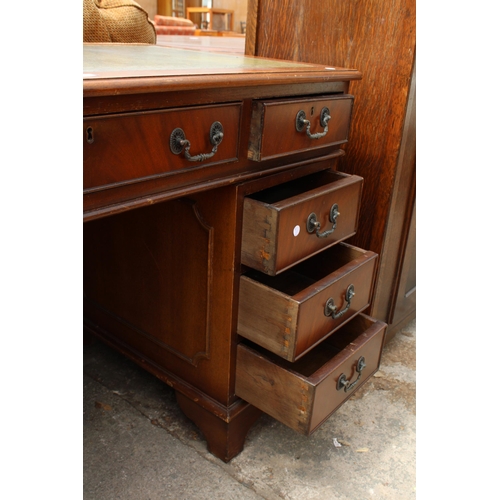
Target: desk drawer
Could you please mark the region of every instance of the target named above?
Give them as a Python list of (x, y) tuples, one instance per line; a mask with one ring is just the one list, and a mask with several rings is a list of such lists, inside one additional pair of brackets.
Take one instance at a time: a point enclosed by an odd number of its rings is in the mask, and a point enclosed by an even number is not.
[(303, 151), (313, 150), (323, 147), (347, 143), (354, 97), (350, 95), (340, 95), (327, 97), (287, 100), (257, 101), (253, 104), (248, 156), (251, 160), (260, 161)]
[[(291, 181), (259, 192), (245, 198), (244, 205), (241, 262), (247, 266), (273, 276), (314, 254), (351, 236), (356, 233), (363, 178), (332, 171), (323, 171), (318, 173)], [(311, 223), (315, 221), (320, 225), (316, 229)]]
[[(238, 140), (241, 104), (232, 104), (189, 108), (88, 118), (83, 120), (84, 176), (84, 190), (119, 183), (128, 183), (144, 178), (168, 175), (186, 169), (201, 168), (219, 163), (236, 161), (238, 154)], [(202, 154), (210, 155), (219, 138), (211, 139), (211, 126), (218, 121), (222, 126), (223, 138), (212, 157), (198, 161), (196, 157)], [(196, 159), (190, 160), (186, 159), (186, 146), (182, 147), (177, 142), (178, 135), (174, 135), (174, 153), (170, 145), (172, 132), (177, 129), (182, 129), (185, 138), (190, 142), (189, 154)], [(213, 129), (219, 131), (218, 124)]]
[(271, 277), (257, 271), (249, 271), (240, 278), (238, 325), (238, 334), (290, 361), (295, 361), (326, 337), (334, 332), (369, 305), (371, 297), (377, 258), (377, 254), (348, 245), (344, 243), (340, 243), (303, 262), (275, 277)]
[(353, 394), (379, 367), (386, 325), (360, 313), (335, 334), (327, 339), (297, 362), (291, 363), (269, 353), (261, 348), (240, 343), (237, 349), (236, 394), (240, 397), (289, 427), (305, 435), (309, 435)]

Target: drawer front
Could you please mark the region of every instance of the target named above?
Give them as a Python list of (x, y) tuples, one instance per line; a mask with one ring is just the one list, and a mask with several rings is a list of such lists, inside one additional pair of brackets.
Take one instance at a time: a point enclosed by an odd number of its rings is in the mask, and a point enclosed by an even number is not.
[[(186, 169), (201, 168), (218, 163), (236, 161), (238, 154), (238, 140), (241, 104), (233, 104), (129, 114), (88, 118), (83, 120), (84, 189), (89, 189), (116, 184), (133, 182), (140, 179), (168, 175)], [(186, 159), (186, 145), (182, 146), (177, 141), (178, 135), (174, 136), (174, 153), (170, 146), (172, 132), (176, 129), (181, 129), (190, 144), (188, 154), (194, 157), (204, 154), (210, 155), (215, 145), (217, 149), (213, 156), (202, 161)], [(211, 142), (211, 127), (216, 121), (222, 125), (223, 137), (219, 145)], [(217, 124), (213, 130), (218, 130)]]
[(337, 409), (378, 370), (386, 327), (386, 324), (361, 314), (354, 318), (335, 334), (327, 339), (300, 360), (294, 363), (287, 362), (263, 350), (240, 343), (237, 348), (236, 391), (237, 395), (284, 424), (305, 435), (309, 435)]
[(346, 95), (336, 96), (311, 99), (306, 99), (270, 101), (256, 101), (253, 105), (248, 157), (253, 160), (260, 161), (303, 151), (313, 150), (323, 147), (343, 144), (347, 142), (350, 125), (354, 96)]
[(351, 236), (356, 232), (359, 212), (363, 178), (332, 171), (324, 171), (270, 188), (245, 198), (244, 203), (241, 262), (245, 265), (269, 275), (273, 276), (279, 273), (314, 254)]
[(375, 253), (340, 243), (303, 262), (275, 277), (269, 276), (256, 271), (251, 271), (240, 277), (239, 307), (237, 332), (242, 336), (289, 361), (297, 360), (325, 338), (334, 332), (369, 305), (372, 293), (377, 257)]

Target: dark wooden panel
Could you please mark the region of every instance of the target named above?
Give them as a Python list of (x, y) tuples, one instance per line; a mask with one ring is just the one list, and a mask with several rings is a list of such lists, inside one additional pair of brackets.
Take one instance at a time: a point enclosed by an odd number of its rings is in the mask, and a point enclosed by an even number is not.
[[(253, 107), (251, 133), (249, 144), (249, 158), (258, 161), (280, 156), (286, 156), (299, 151), (317, 149), (323, 147), (346, 143), (348, 138), (353, 100), (352, 96), (331, 96), (327, 98), (299, 100), (292, 99), (284, 101), (279, 100), (255, 102)], [(304, 112), (303, 118), (309, 122), (309, 129), (305, 123), (301, 130), (297, 130), (297, 116), (298, 112)], [(326, 111), (326, 115), (330, 117), (325, 128), (321, 122), (323, 107)], [(314, 139), (307, 136), (307, 129), (311, 135), (318, 135)]]
[[(84, 253), (85, 257), (84, 280), (86, 298), (95, 302), (136, 328), (138, 339), (142, 336), (191, 364), (196, 366), (201, 358), (209, 358), (210, 332), (208, 320), (212, 290), (213, 230), (201, 220), (196, 205), (188, 200), (178, 200), (140, 211), (134, 211), (112, 218), (105, 218), (84, 226)], [(184, 232), (172, 230), (171, 221), (175, 221), (175, 227), (189, 228)], [(194, 290), (191, 283), (197, 284)]]
[[(119, 115), (83, 119), (84, 183), (84, 192), (91, 188), (135, 182), (148, 177), (171, 174), (180, 170), (202, 168), (218, 163), (234, 161), (238, 158), (239, 128), (241, 104), (233, 104), (151, 112), (141, 112)], [(174, 154), (170, 147), (170, 136), (175, 129), (181, 128), (185, 137), (190, 143), (189, 155), (210, 154), (214, 146), (210, 141), (210, 130), (213, 122), (220, 122), (223, 128), (224, 136), (214, 155), (203, 162), (189, 161), (185, 155), (185, 145), (178, 154)]]
[(84, 316), (131, 349), (141, 353), (147, 363), (169, 371), (224, 404), (234, 399), (230, 372), (234, 361), (231, 340), (233, 333), (234, 267), (235, 257), (233, 240), (236, 229), (235, 188), (229, 187), (208, 192), (200, 193), (191, 199), (174, 200), (100, 219), (84, 224), (84, 273), (85, 305)]
[[(400, 291), (406, 279), (412, 279), (407, 274), (411, 269), (404, 270), (405, 262), (416, 256), (416, 237), (414, 221), (415, 215), (416, 181), (416, 110), (415, 67), (414, 69), (406, 116), (391, 202), (380, 265), (379, 280), (372, 309), (372, 313), (378, 317), (386, 317), (391, 325), (386, 338), (390, 339), (398, 328), (403, 324), (406, 318), (410, 319), (416, 314), (416, 292), (409, 301), (404, 297), (409, 290)], [(416, 284), (409, 288), (416, 288)], [(394, 313), (399, 310), (398, 314)]]

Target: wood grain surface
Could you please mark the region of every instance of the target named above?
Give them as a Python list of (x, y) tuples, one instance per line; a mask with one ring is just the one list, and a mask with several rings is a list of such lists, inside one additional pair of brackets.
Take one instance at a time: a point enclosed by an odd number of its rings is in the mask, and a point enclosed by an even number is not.
[[(362, 72), (362, 81), (352, 81), (348, 91), (355, 96), (350, 141), (344, 148), (347, 154), (339, 162), (338, 169), (365, 178), (358, 232), (351, 242), (361, 247), (381, 254), (381, 262), (385, 261), (384, 252), (390, 250), (389, 246), (383, 247), (389, 230), (389, 217), (398, 168), (414, 170), (416, 164), (398, 165), (416, 48), (416, 0), (361, 0), (354, 2), (334, 0), (320, 4), (312, 0), (284, 0), (277, 2), (270, 0), (248, 0), (248, 10), (246, 54), (354, 68)], [(381, 318), (389, 318), (392, 297), (398, 279), (396, 265), (391, 272), (385, 274), (379, 289), (392, 290), (377, 307)], [(399, 205), (397, 209), (411, 214), (412, 201), (407, 199), (408, 207)], [(395, 252), (391, 252), (391, 259), (402, 259), (400, 245)], [(397, 235), (391, 234), (391, 241), (398, 240)], [(396, 188), (406, 190), (406, 186), (401, 184)], [(404, 232), (407, 225), (396, 230)]]
[[(262, 191), (253, 199), (249, 197), (244, 202), (242, 246), (242, 263), (270, 275), (274, 275), (326, 248), (352, 236), (356, 231), (363, 180), (358, 176), (348, 176), (334, 172), (322, 172)], [(307, 220), (311, 213), (315, 213), (322, 232), (328, 233), (326, 237), (318, 237), (315, 232), (309, 233), (307, 229)], [(330, 208), (337, 203), (340, 214), (336, 221), (335, 230), (330, 219)]]
[[(260, 348), (240, 343), (237, 350), (236, 385), (236, 393), (245, 400), (301, 434), (310, 435), (330, 415), (348, 399), (379, 367), (382, 348), (386, 325), (359, 314), (342, 329), (296, 363), (290, 363)], [(337, 390), (337, 382), (342, 373), (353, 383), (358, 375), (354, 368), (360, 357), (365, 357), (366, 367), (362, 372), (359, 380), (351, 391)]]
[[(371, 289), (377, 257), (373, 252), (366, 252), (358, 248), (341, 243), (324, 251), (276, 277), (270, 277), (262, 273), (251, 271), (241, 277), (240, 285), (238, 321), (238, 334), (292, 362), (298, 359), (326, 337), (334, 332), (358, 313), (368, 306), (371, 296)], [(338, 312), (345, 308), (345, 312), (334, 319), (331, 315), (325, 315), (325, 305), (329, 299), (333, 299)], [(346, 290), (351, 285), (355, 288), (355, 294), (348, 306), (345, 298)]]

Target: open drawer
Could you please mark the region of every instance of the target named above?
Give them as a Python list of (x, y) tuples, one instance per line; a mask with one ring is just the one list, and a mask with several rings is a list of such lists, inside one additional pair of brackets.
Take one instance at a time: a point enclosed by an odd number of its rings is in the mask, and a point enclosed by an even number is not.
[(240, 277), (238, 324), (237, 333), (289, 361), (295, 361), (369, 305), (371, 297), (377, 258), (377, 254), (344, 243), (340, 243), (310, 258), (274, 277), (252, 270)]
[(257, 192), (245, 198), (243, 214), (241, 263), (269, 275), (273, 276), (314, 254), (355, 234), (357, 227), (363, 179), (357, 176), (334, 171), (322, 171)]
[(237, 348), (236, 385), (235, 389), (236, 395), (288, 426), (302, 434), (309, 435), (336, 410), (379, 369), (384, 337), (387, 325), (360, 313), (343, 327), (295, 363), (290, 363), (253, 344), (240, 343)]

